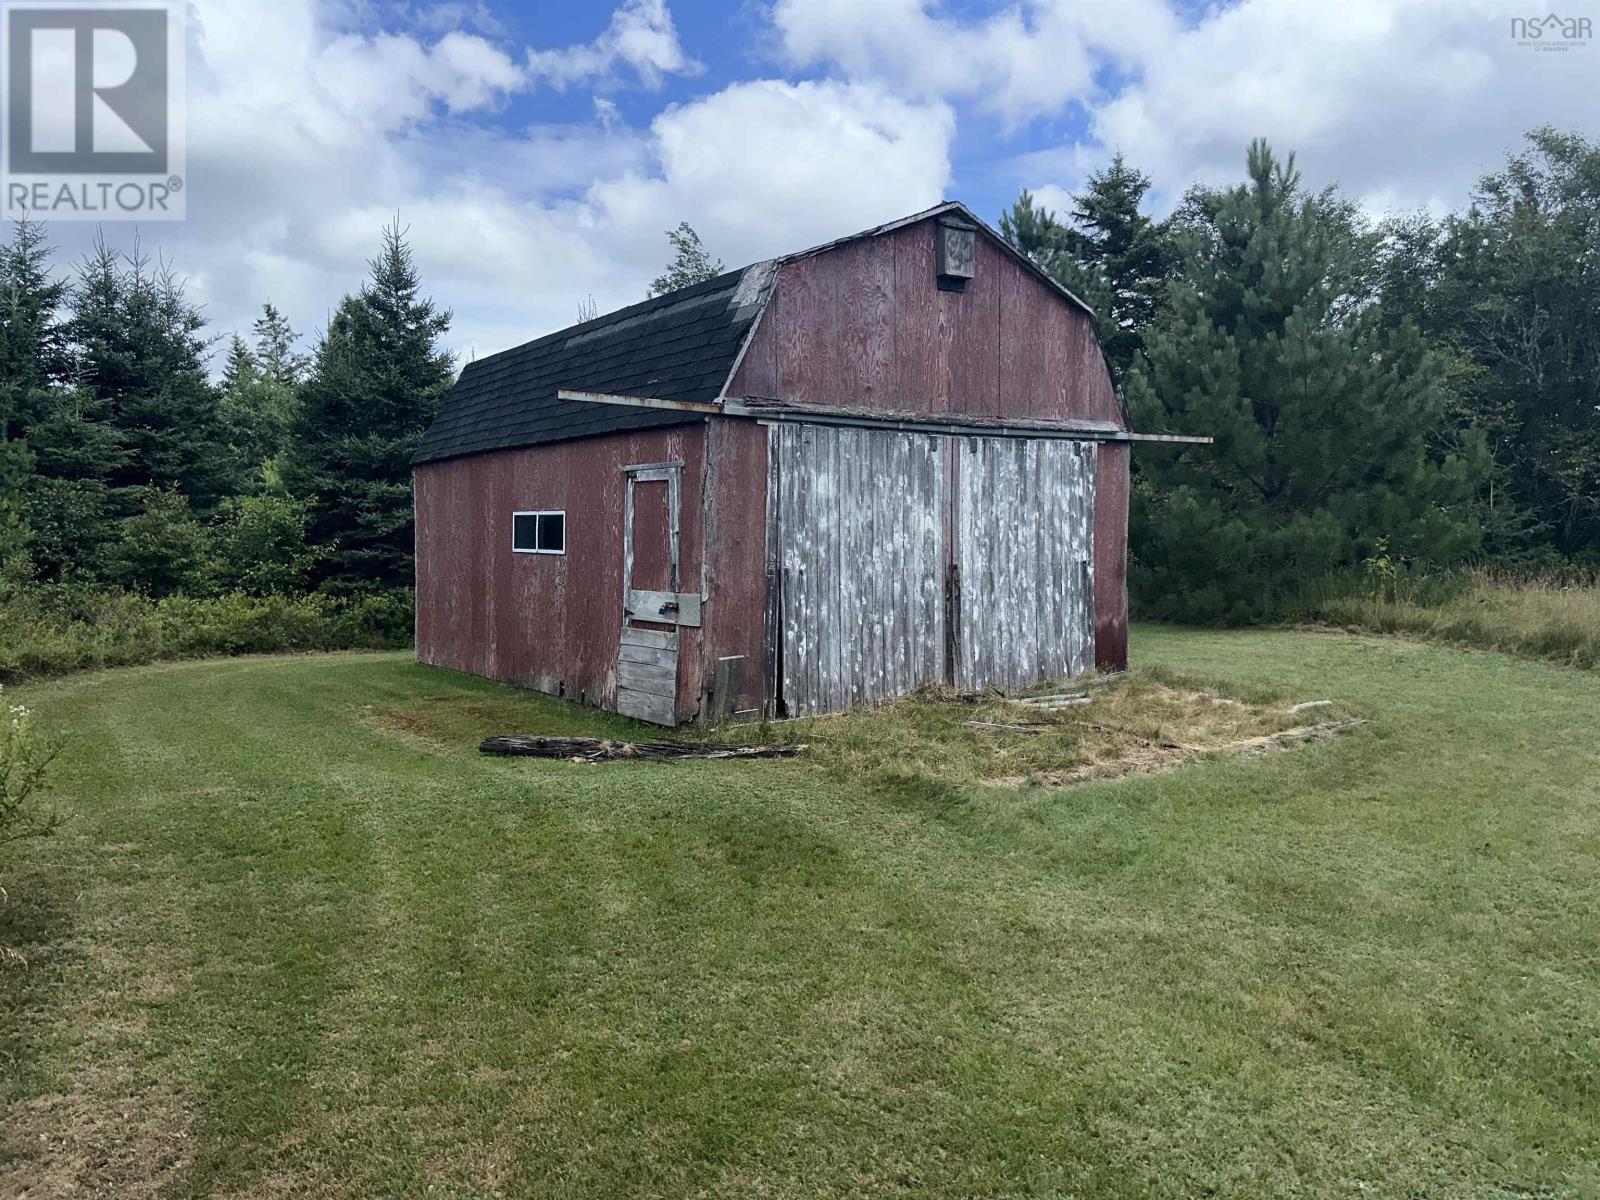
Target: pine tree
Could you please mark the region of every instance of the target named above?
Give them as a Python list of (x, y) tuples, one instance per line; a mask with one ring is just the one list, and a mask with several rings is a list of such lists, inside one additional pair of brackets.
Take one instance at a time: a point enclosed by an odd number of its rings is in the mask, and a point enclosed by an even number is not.
[(721, 259), (713, 259), (704, 247), (697, 232), (685, 221), (665, 234), (674, 251), (674, 257), (664, 273), (653, 281), (648, 294), (653, 297), (714, 278), (723, 271)]
[(420, 295), (420, 280), (403, 230), (396, 223), (384, 229), (381, 253), (370, 263), (370, 279), (357, 295), (344, 298), (319, 342), (304, 386), (285, 478), (292, 493), (310, 505), (310, 542), (321, 549), (320, 581), (331, 589), (346, 591), (372, 586), (409, 586), (413, 579), (411, 457), (454, 377), (452, 357), (435, 346), (449, 327), (451, 316)]
[(1040, 266), (1049, 269), (1054, 256), (1064, 248), (1065, 227), (1057, 220), (1054, 213), (1040, 205), (1029, 190), (1023, 189), (1018, 199), (1009, 210), (1000, 216), (1000, 229), (1003, 237)]
[(1152, 181), (1131, 166), (1118, 153), (1105, 170), (1090, 174), (1066, 221), (1040, 206), (1026, 189), (1001, 220), (1002, 234), (1096, 312), (1098, 331), (1114, 377), (1120, 384), (1142, 346), (1144, 331), (1154, 319), (1176, 262), (1169, 228), (1148, 218), (1141, 210)]
[(1071, 224), (1064, 233), (1064, 254), (1098, 277), (1091, 291), (1108, 297), (1101, 329), (1103, 345), (1115, 378), (1122, 379), (1143, 346), (1143, 333), (1155, 319), (1164, 291), (1176, 265), (1169, 229), (1163, 224), (1154, 222), (1141, 211), (1152, 180), (1127, 164), (1121, 154), (1115, 155), (1108, 169), (1091, 174), (1084, 190), (1076, 195)]
[(1450, 562), (1474, 550), (1480, 542), (1480, 491), (1489, 467), (1481, 437), (1454, 434), (1447, 417), (1442, 365), (1409, 323), (1386, 327), (1374, 290), (1375, 237), (1331, 190), (1312, 196), (1303, 192), (1292, 159), (1280, 164), (1264, 142), (1249, 147), (1247, 184), (1223, 190), (1192, 192), (1183, 209), (1185, 270), (1147, 336), (1145, 354), (1130, 376), (1128, 395), (1136, 427), (1215, 436), (1216, 445), (1146, 449), (1135, 499), (1132, 584), (1141, 608), (1156, 615), (1190, 621), (1258, 618), (1311, 578), (1380, 554), (1410, 561)]

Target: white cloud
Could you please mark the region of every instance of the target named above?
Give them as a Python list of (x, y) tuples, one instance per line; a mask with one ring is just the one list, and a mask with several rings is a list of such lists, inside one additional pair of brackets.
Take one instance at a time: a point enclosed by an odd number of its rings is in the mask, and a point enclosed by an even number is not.
[[(456, 313), (448, 344), (466, 356), (501, 349), (576, 321), (578, 303), (593, 294), (603, 311), (640, 299), (670, 253), (662, 232), (688, 218), (729, 267), (814, 243), (935, 202), (948, 175), (953, 116), (943, 104), (898, 100), (878, 88), (837, 83), (744, 83), (665, 110), (648, 129), (629, 128), (609, 100), (596, 107), (593, 122), (506, 127), (506, 97), (538, 87), (519, 50), (459, 30), (437, 35), (347, 31), (313, 0), (195, 0), (190, 79), (187, 220), (138, 231), (189, 279), (191, 296), (203, 303), (214, 331), (247, 330), (263, 301), (271, 298), (304, 333), (321, 328), (341, 296), (360, 286), (382, 226), (397, 214), (406, 226), (429, 294)], [(93, 234), (92, 226), (59, 224), (50, 233), (70, 261)], [(636, 67), (647, 51), (624, 38), (615, 63)], [(112, 244), (132, 245), (135, 228), (116, 223), (105, 227)], [(633, 3), (625, 13), (659, 11)]]
[(334, 38), (311, 57), (313, 81), (323, 96), (343, 113), (355, 115), (382, 128), (397, 128), (427, 117), (435, 103), (441, 103), (453, 114), (486, 107), (523, 85), (523, 73), (503, 51), (477, 36), (452, 31), (429, 48), (411, 37), (385, 34), (370, 38), (350, 35)]
[(938, 13), (929, 0), (776, 0), (771, 13), (788, 59), (801, 66), (831, 65), (853, 79), (879, 81), (911, 96), (966, 98), (1014, 123), (1030, 117), (1058, 114), (1066, 105), (1095, 95), (1097, 71), (1108, 61), (1131, 66), (1159, 53), (1178, 25), (1161, 0), (1026, 0), (980, 21), (966, 22)]
[(1063, 220), (1067, 219), (1076, 204), (1069, 189), (1053, 184), (1043, 184), (1035, 188), (1030, 188), (1035, 203), (1046, 211), (1053, 213)]
[(954, 116), (944, 104), (905, 102), (871, 86), (839, 83), (758, 81), (733, 86), (694, 103), (667, 109), (651, 126), (660, 169), (597, 183), (588, 194), (602, 220), (625, 236), (640, 239), (632, 252), (659, 255), (663, 245), (661, 230), (686, 217), (729, 266), (806, 246), (937, 203), (949, 176), (948, 147), (954, 132)]
[(1297, 0), (1243, 0), (1209, 12), (1198, 24), (1164, 41), (1162, 53), (1145, 57), (1140, 75), (1119, 93), (1092, 105), (1089, 141), (1033, 157), (1024, 167), (1028, 180), (1074, 183), (1116, 148), (1151, 175), (1169, 203), (1194, 179), (1215, 183), (1240, 179), (1248, 140), (1265, 135), (1280, 152), (1296, 151), (1310, 185), (1336, 182), (1375, 212), (1425, 207), (1441, 210), (1463, 204), (1476, 178), (1498, 166), (1526, 129), (1546, 122), (1600, 133), (1593, 78), (1600, 44), (1563, 54), (1538, 53), (1517, 45), (1510, 35), (1511, 17), (1527, 13), (1522, 0), (1344, 0), (1334, 5)]
[(528, 70), (561, 89), (580, 81), (609, 78), (620, 63), (631, 68), (645, 86), (658, 87), (664, 74), (696, 74), (703, 68), (683, 51), (665, 0), (626, 0), (616, 9), (608, 26), (592, 43), (555, 50), (529, 51)]
[(1530, 15), (1525, 0), (1232, 0), (1185, 16), (1174, 0), (1018, 0), (978, 17), (934, 0), (772, 0), (770, 14), (786, 62), (825, 69), (908, 98), (942, 98), (1000, 118), (1006, 131), (1070, 119), (1086, 120), (1088, 129), (1053, 149), (1025, 154), (1011, 163), (1016, 178), (1062, 207), (1066, 192), (1118, 149), (1155, 179), (1158, 202), (1173, 203), (1189, 183), (1237, 180), (1249, 139), (1265, 135), (1281, 151), (1296, 150), (1310, 184), (1338, 182), (1373, 210), (1461, 205), (1478, 176), (1496, 167), (1529, 127), (1548, 122), (1600, 133), (1600, 106), (1593, 102), (1597, 42), (1564, 54), (1540, 53), (1515, 44), (1511, 18)]

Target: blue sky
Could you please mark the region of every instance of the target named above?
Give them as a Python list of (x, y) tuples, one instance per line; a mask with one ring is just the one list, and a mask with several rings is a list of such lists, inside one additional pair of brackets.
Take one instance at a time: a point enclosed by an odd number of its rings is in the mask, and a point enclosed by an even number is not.
[[(1595, 83), (1600, 43), (1551, 54), (1517, 44), (1509, 29), (1524, 5), (1513, 0), (1243, 0), (1206, 5), (1169, 0), (741, 0), (603, 0), (585, 5), (509, 0), (189, 0), (188, 220), (170, 225), (105, 228), (114, 245), (159, 247), (221, 331), (244, 328), (270, 298), (309, 336), (342, 294), (358, 286), (382, 224), (400, 214), (431, 292), (456, 313), (449, 346), (467, 359), (570, 324), (591, 297), (602, 312), (640, 298), (668, 255), (663, 230), (688, 219), (730, 267), (827, 240), (953, 197), (993, 220), (1025, 185), (1056, 207), (1117, 149), (1154, 179), (1153, 205), (1165, 209), (1191, 183), (1236, 180), (1252, 136), (1298, 152), (1308, 185), (1336, 183), (1373, 213), (1459, 206), (1531, 126), (1548, 122), (1600, 135)], [(70, 257), (93, 230), (61, 224), (53, 236)]]

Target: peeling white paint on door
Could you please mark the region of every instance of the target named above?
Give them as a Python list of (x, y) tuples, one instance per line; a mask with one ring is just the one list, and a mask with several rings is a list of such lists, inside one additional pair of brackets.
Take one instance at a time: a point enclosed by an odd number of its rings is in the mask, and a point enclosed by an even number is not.
[(960, 582), (960, 614), (957, 629), (955, 683), (965, 689), (984, 687), (1022, 688), (1042, 680), (1075, 676), (1090, 670), (1094, 662), (1093, 581), (1093, 502), (1097, 447), (1093, 442), (1012, 438), (976, 437), (957, 440), (956, 553)]
[(785, 423), (772, 426), (772, 445), (781, 462), (777, 526), (780, 543), (783, 695), (791, 715), (831, 712), (890, 699), (942, 678), (945, 611), (942, 518), (946, 496), (943, 438), (879, 430)]
[(963, 688), (1012, 687), (1085, 673), (1093, 665), (1093, 494), (1097, 448), (1092, 442), (1004, 437), (960, 437), (785, 421), (771, 426), (773, 521), (777, 541), (782, 695), (790, 715), (830, 712), (891, 699), (929, 683), (951, 679)]

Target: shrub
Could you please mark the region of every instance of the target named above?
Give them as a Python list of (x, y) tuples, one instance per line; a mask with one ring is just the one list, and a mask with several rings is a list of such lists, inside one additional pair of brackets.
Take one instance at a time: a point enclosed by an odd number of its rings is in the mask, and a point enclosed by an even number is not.
[(70, 583), (0, 586), (0, 680), (141, 663), (174, 658), (294, 651), (397, 648), (411, 642), (413, 597), (410, 592), (371, 593), (342, 599), (322, 594), (252, 596), (240, 591), (205, 597), (174, 596), (156, 599), (134, 592), (96, 588)]
[(306, 534), (309, 517), (306, 503), (281, 495), (259, 494), (225, 501), (221, 538), (221, 565), (226, 585), (256, 595), (302, 591), (308, 574), (320, 557), (319, 551), (307, 545)]
[(187, 498), (173, 489), (145, 488), (141, 510), (117, 522), (117, 536), (101, 553), (100, 570), (109, 583), (160, 597), (204, 586), (215, 570), (213, 535), (191, 512)]
[[(59, 749), (59, 743), (47, 739), (38, 731), (32, 713), (22, 704), (7, 704), (0, 694), (0, 849), (23, 839), (48, 835), (58, 825), (58, 815), (38, 801), (46, 771)], [(0, 965), (23, 961), (16, 951), (0, 945)], [(0, 885), (0, 903), (8, 899), (4, 887)]]

